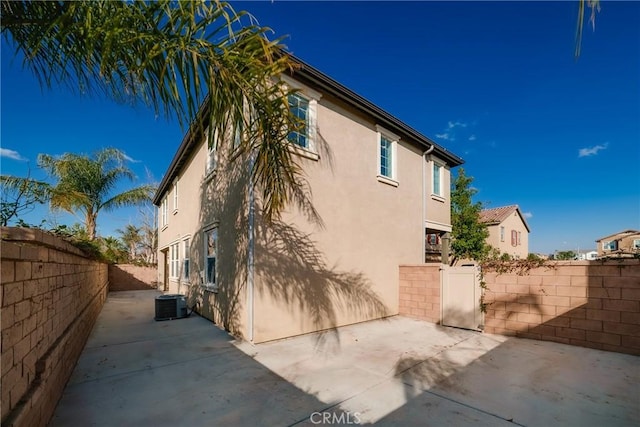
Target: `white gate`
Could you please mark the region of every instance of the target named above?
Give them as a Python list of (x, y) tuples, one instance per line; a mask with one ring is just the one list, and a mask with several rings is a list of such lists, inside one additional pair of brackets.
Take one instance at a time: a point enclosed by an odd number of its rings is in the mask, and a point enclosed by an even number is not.
[(442, 325), (475, 330), (481, 330), (484, 322), (482, 313), (480, 307), (480, 302), (482, 291), (480, 284), (480, 267), (475, 265), (471, 266), (450, 267), (445, 265), (441, 268), (442, 321)]

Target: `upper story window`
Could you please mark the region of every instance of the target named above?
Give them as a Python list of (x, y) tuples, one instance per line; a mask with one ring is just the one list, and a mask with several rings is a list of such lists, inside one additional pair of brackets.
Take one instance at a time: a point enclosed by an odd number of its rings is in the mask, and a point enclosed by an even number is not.
[(207, 176), (208, 175), (213, 172), (214, 172), (217, 166), (217, 143), (215, 135), (214, 138), (213, 144), (209, 145), (209, 129), (207, 128), (204, 132), (205, 145), (207, 148), (207, 152), (205, 172)]
[(178, 209), (178, 180), (175, 180), (173, 186), (173, 208), (174, 214)]
[(161, 227), (163, 227), (167, 226), (168, 222), (168, 205), (167, 196), (165, 196), (162, 201), (160, 208), (160, 223)]
[(617, 250), (618, 245), (616, 240), (611, 240), (613, 241), (603, 241), (602, 244), (603, 250), (609, 250), (614, 251), (612, 250)]
[(504, 242), (505, 238), (505, 228), (504, 226), (500, 226), (500, 241), (503, 242)]
[(633, 242), (632, 248), (635, 249), (640, 249), (640, 239), (634, 239)]
[(284, 85), (286, 89), (294, 89), (297, 91), (288, 96), (288, 105), (292, 115), (298, 119), (298, 125), (295, 129), (291, 129), (288, 135), (288, 139), (291, 143), (291, 148), (294, 153), (313, 160), (319, 160), (316, 144), (317, 134), (317, 116), (318, 102), (322, 96), (322, 94), (303, 84), (287, 76), (281, 76), (281, 81)]
[(376, 126), (377, 131), (378, 143), (377, 154), (378, 158), (377, 163), (377, 176), (379, 181), (395, 186), (398, 186), (397, 175), (397, 142), (401, 138), (397, 136), (379, 126)]
[(432, 194), (437, 196), (444, 197), (443, 190), (443, 184), (442, 186), (443, 181), (442, 177), (443, 173), (443, 166), (440, 164), (434, 161), (433, 164), (432, 190)]
[(288, 137), (289, 141), (305, 149), (310, 149), (310, 117), (309, 100), (298, 94), (293, 94), (288, 96), (289, 108), (293, 115), (298, 119), (297, 128), (289, 132), (289, 136)]
[(392, 146), (392, 142), (387, 138), (385, 136), (381, 136), (380, 141), (380, 175), (390, 178), (393, 178)]

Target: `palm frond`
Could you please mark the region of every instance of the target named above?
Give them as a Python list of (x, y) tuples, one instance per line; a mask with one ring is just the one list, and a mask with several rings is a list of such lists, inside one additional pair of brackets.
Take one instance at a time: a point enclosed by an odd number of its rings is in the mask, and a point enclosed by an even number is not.
[[(103, 93), (122, 102), (143, 102), (151, 106), (157, 113), (176, 118), (185, 129), (192, 122), (203, 131), (208, 124), (211, 144), (215, 135), (225, 135), (240, 124), (247, 124), (247, 108), (259, 131), (240, 147), (240, 151), (256, 150), (258, 159), (253, 172), (253, 183), (259, 187), (263, 195), (263, 208), (266, 218), (276, 217), (291, 200), (302, 206), (309, 206), (308, 192), (300, 169), (292, 159), (286, 147), (287, 133), (282, 130), (282, 125), (294, 126), (295, 121), (286, 104), (286, 93), (273, 84), (274, 78), (296, 67), (290, 58), (283, 53), (282, 39), (269, 40), (270, 28), (260, 27), (248, 13), (235, 11), (229, 4), (217, 1), (176, 2), (171, 0), (145, 1), (106, 1), (42, 2), (2, 0), (2, 33), (25, 57), (25, 66), (33, 71), (43, 86), (65, 84), (82, 93)], [(42, 165), (53, 165), (50, 158), (42, 158)], [(271, 105), (274, 97), (284, 97)], [(198, 111), (203, 112), (196, 121)]]
[(128, 206), (132, 206), (146, 202), (150, 200), (156, 187), (150, 186), (141, 186), (121, 193), (103, 202), (100, 206), (101, 209), (110, 210), (121, 207)]

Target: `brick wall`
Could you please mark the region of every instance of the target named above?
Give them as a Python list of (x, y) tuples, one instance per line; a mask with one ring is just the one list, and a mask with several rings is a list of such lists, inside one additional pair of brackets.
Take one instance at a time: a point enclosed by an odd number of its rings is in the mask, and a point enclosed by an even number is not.
[(2, 235), (0, 258), (1, 262), (0, 316), (1, 324), (1, 413), (3, 426), (45, 426), (51, 417), (106, 298), (108, 287), (108, 276), (107, 265), (86, 258), (81, 251), (53, 235), (39, 230), (3, 227), (0, 231)]
[(129, 264), (113, 264), (109, 266), (109, 291), (121, 291), (138, 290), (157, 289), (157, 267), (140, 266)]
[(399, 286), (400, 291), (399, 300), (399, 314), (435, 323), (439, 322), (441, 314), (440, 299), (440, 264), (423, 264), (421, 265), (401, 265), (399, 268), (400, 279)]
[[(618, 352), (640, 355), (640, 260), (610, 261), (574, 261), (554, 262), (545, 267), (534, 268), (522, 276), (514, 273), (502, 274), (483, 272), (488, 289), (485, 293), (485, 302), (490, 303), (485, 316), (485, 332), (551, 341)], [(435, 323), (440, 323), (440, 279), (439, 265), (416, 265), (412, 266), (400, 266), (400, 314)]]
[(565, 261), (552, 264), (556, 268), (542, 267), (531, 270), (527, 275), (484, 273), (488, 289), (485, 294), (485, 302), (490, 303), (485, 318), (485, 332), (552, 341), (581, 346), (640, 355), (640, 260), (620, 261)]

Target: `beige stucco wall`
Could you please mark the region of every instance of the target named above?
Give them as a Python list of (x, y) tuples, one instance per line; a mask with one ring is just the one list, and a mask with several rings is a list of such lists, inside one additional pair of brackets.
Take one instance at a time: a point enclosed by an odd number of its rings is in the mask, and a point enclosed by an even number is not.
[[(378, 180), (378, 130), (376, 123), (325, 94), (317, 104), (317, 160), (293, 154), (302, 166), (311, 189), (313, 204), (321, 218), (322, 225), (310, 221), (294, 208), (285, 213), (280, 220), (270, 224), (263, 223), (259, 215), (259, 199), (255, 227), (255, 279), (252, 294), (247, 285), (247, 198), (243, 191), (244, 178), (236, 176), (238, 167), (229, 166), (210, 181), (203, 180), (206, 152), (204, 144), (185, 165), (179, 181), (179, 210), (172, 214), (173, 189), (167, 195), (169, 202), (169, 225), (159, 233), (160, 252), (174, 242), (191, 236), (192, 285), (170, 280), (170, 291), (189, 294), (192, 301), (200, 301), (200, 312), (238, 335), (257, 343), (386, 316), (398, 314), (398, 265), (423, 263), (424, 220), (423, 215), (423, 185), (425, 185), (427, 216), (437, 228), (446, 231), (450, 229), (449, 168), (443, 170), (444, 197), (438, 200), (431, 197), (431, 158), (423, 165), (422, 150), (400, 138), (396, 148), (397, 186)], [(220, 253), (217, 261), (222, 284), (228, 285), (227, 291), (214, 294), (197, 285), (197, 272), (203, 269), (203, 252), (202, 231), (215, 221), (219, 222)], [(163, 257), (159, 255), (159, 283), (163, 282)], [(200, 191), (204, 183), (208, 193)]]
[[(423, 207), (422, 151), (401, 139), (397, 145), (397, 187), (378, 180), (378, 140), (376, 124), (345, 108), (336, 101), (325, 96), (318, 103), (318, 125), (323, 147), (317, 148), (321, 158), (317, 161), (300, 157), (312, 189), (314, 205), (323, 220), (324, 228), (310, 223), (299, 214), (291, 212), (285, 215), (275, 235), (267, 230), (259, 236), (256, 257), (256, 286), (254, 342), (260, 342), (390, 315), (398, 314), (398, 265), (422, 263)], [(429, 162), (425, 166), (428, 217), (436, 222), (450, 226), (449, 187), (450, 178), (448, 168), (443, 173), (444, 198), (440, 200), (431, 199), (431, 168)], [(279, 243), (278, 234), (288, 237), (287, 245)]]
[[(247, 321), (245, 284), (246, 280), (246, 218), (247, 214), (244, 175), (240, 164), (231, 165), (223, 153), (219, 153), (218, 166), (215, 173), (206, 175), (207, 148), (204, 138), (199, 147), (186, 163), (178, 180), (178, 210), (173, 210), (173, 186), (167, 195), (169, 204), (167, 225), (159, 231), (158, 281), (162, 289), (165, 274), (169, 274), (168, 265), (166, 271), (163, 252), (176, 242), (183, 242), (187, 237), (190, 241), (190, 276), (188, 280), (168, 278), (168, 293), (187, 294), (189, 307), (195, 305), (198, 312), (238, 336), (243, 337), (247, 335)], [(204, 269), (204, 232), (214, 226), (218, 226), (218, 250), (216, 266), (219, 289), (216, 293), (202, 286), (201, 273)], [(180, 267), (182, 270), (183, 245), (180, 249)]]
[[(486, 242), (495, 248), (496, 248), (502, 253), (506, 253), (515, 258), (519, 258), (523, 259), (527, 257), (529, 252), (528, 247), (528, 232), (518, 213), (514, 211), (509, 217), (504, 220), (501, 224), (488, 226), (489, 236)], [(512, 246), (511, 241), (511, 231), (514, 230), (521, 233), (520, 245)], [(500, 227), (504, 226), (504, 241), (500, 241)]]

